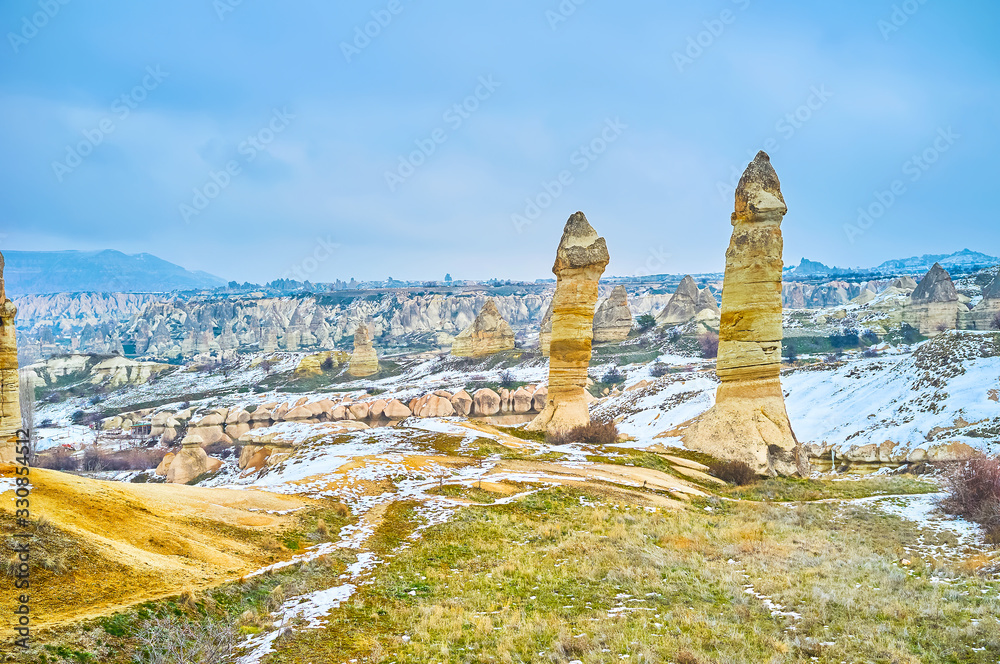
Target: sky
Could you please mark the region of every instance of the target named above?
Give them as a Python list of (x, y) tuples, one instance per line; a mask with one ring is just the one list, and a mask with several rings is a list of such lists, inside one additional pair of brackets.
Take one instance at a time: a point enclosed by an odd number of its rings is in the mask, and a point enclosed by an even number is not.
[(805, 257), (841, 267), (872, 266), (888, 259), (969, 248), (1000, 256), (994, 206), (1000, 136), (1000, 4), (977, 0), (705, 1), (508, 0), (480, 2), (393, 0), (335, 3), (316, 0), (175, 0), (156, 4), (121, 0), (9, 0), (0, 7), (0, 141), (7, 152), (0, 165), (0, 249), (149, 252), (172, 262), (237, 281), (367, 279), (532, 279), (548, 277), (561, 231), (569, 215), (581, 209), (610, 247), (609, 275), (706, 272), (724, 267), (736, 181), (758, 149), (769, 151), (789, 209), (783, 224), (787, 265)]

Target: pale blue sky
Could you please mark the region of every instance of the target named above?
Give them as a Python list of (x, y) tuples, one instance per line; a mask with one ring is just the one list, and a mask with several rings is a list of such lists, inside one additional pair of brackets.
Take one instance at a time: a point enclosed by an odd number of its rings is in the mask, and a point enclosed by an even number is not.
[[(0, 10), (0, 139), (3, 145), (0, 247), (15, 249), (113, 249), (152, 253), (187, 267), (238, 280), (269, 280), (297, 269), (314, 280), (406, 278), (548, 277), (561, 226), (579, 208), (608, 240), (611, 274), (721, 270), (729, 235), (734, 177), (767, 141), (790, 210), (784, 225), (787, 263), (805, 257), (842, 266), (868, 266), (891, 258), (969, 248), (1000, 255), (994, 208), (1000, 114), (1000, 9), (995, 2), (846, 1), (581, 2), (536, 1), (471, 2), (403, 0), (347, 3), (186, 0), (159, 3), (10, 0)], [(530, 225), (513, 223), (538, 196), (547, 206)], [(419, 147), (430, 153), (412, 171), (398, 162)], [(370, 39), (344, 49), (374, 19)], [(857, 226), (858, 207), (870, 208), (874, 218)], [(599, 154), (578, 151), (592, 142)], [(923, 154), (933, 164), (908, 161)]]

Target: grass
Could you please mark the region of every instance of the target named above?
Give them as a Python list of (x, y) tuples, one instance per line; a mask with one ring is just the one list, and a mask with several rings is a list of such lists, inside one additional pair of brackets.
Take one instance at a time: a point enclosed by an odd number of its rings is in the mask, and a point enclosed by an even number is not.
[(455, 484), (450, 484), (428, 490), (428, 493), (443, 496), (468, 500), (478, 503), (490, 504), (495, 502), (496, 496), (489, 492), (474, 486), (470, 486)]
[[(858, 506), (844, 510), (828, 503), (795, 507), (723, 503), (714, 511), (652, 512), (620, 505), (590, 504), (595, 498), (573, 490), (553, 490), (531, 495), (515, 505), (473, 507), (460, 512), (448, 523), (426, 531), (421, 541), (396, 553), (346, 605), (332, 614), (325, 629), (295, 632), (266, 664), (302, 664), (319, 661), (398, 662), (561, 662), (678, 661), (681, 652), (701, 662), (883, 661), (888, 662), (992, 662), (1000, 655), (1000, 624), (992, 617), (1000, 607), (994, 586), (982, 578), (952, 570), (950, 584), (931, 583), (930, 574), (943, 572), (933, 561), (914, 560), (909, 568), (898, 563), (905, 543), (917, 537), (914, 524)], [(774, 615), (762, 600), (746, 592), (747, 586), (801, 616)]]
[(908, 476), (873, 476), (862, 479), (837, 481), (795, 478), (770, 478), (748, 486), (730, 487), (721, 491), (724, 496), (741, 500), (782, 502), (803, 501), (813, 501), (827, 499), (854, 499), (885, 495), (903, 495), (931, 493), (941, 490), (937, 485)]

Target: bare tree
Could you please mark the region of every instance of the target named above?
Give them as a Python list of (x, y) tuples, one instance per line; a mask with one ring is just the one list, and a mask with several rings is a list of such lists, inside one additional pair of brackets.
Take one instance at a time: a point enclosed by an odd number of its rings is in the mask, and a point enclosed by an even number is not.
[(22, 429), (28, 432), (29, 464), (34, 465), (36, 459), (38, 436), (35, 427), (35, 375), (31, 370), (21, 369), (19, 373), (19, 402), (22, 425)]

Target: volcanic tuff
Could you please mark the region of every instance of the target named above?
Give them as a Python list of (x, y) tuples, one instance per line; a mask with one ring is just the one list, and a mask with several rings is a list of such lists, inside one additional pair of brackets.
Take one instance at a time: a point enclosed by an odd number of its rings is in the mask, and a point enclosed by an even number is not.
[(955, 330), (958, 324), (957, 318), (960, 312), (965, 312), (969, 309), (960, 301), (960, 297), (948, 272), (942, 268), (940, 264), (935, 263), (913, 291), (908, 304), (903, 313), (903, 320), (919, 330), (922, 335), (933, 336), (947, 330)]
[(7, 298), (3, 276), (4, 258), (0, 253), (0, 462), (13, 462), (16, 456), (16, 433), (21, 427), (20, 407), (18, 385), (18, 365), (15, 324), (17, 309), (13, 302)]
[(529, 430), (562, 431), (588, 424), (590, 419), (585, 391), (592, 346), (594, 309), (598, 298), (598, 281), (609, 261), (609, 256), (605, 241), (591, 226), (582, 212), (577, 212), (569, 218), (563, 232), (552, 271), (557, 277), (557, 284), (552, 306), (552, 326), (548, 389), (546, 406), (540, 415), (527, 425)]
[(746, 462), (759, 474), (793, 474), (801, 472), (805, 461), (788, 419), (779, 377), (781, 362), (782, 330), (782, 310), (781, 293), (783, 243), (780, 225), (787, 210), (780, 188), (780, 183), (767, 154), (761, 151), (749, 165), (738, 183), (732, 220), (733, 231), (726, 259), (717, 365), (717, 373), (720, 380), (714, 407), (688, 424), (683, 436), (685, 446), (720, 458)]
[(633, 321), (631, 310), (629, 309), (627, 292), (624, 286), (618, 285), (614, 289), (609, 297), (602, 302), (595, 313), (593, 325), (593, 341), (598, 342), (617, 342), (626, 339), (632, 327)]
[(379, 370), (377, 354), (373, 348), (367, 325), (359, 325), (354, 336), (354, 350), (349, 363), (348, 374), (357, 377), (363, 377), (375, 374)]
[(709, 288), (699, 289), (693, 278), (689, 275), (683, 278), (666, 307), (657, 317), (657, 324), (674, 325), (686, 323), (693, 320), (702, 321), (717, 321), (720, 315), (720, 311), (717, 301)]
[(515, 338), (513, 330), (510, 325), (500, 314), (493, 298), (489, 298), (471, 325), (461, 332), (454, 340), (451, 351), (452, 355), (468, 357), (479, 357), (513, 349), (515, 344)]

